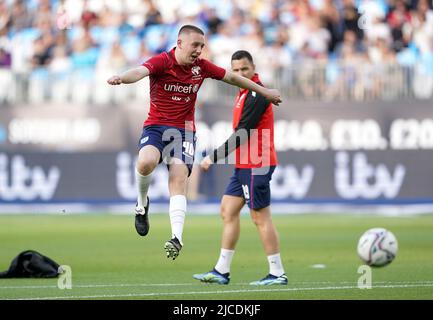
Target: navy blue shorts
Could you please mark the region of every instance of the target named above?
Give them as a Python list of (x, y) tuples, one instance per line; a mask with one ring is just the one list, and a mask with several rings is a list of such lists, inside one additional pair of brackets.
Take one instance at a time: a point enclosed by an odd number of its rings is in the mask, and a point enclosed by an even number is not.
[(271, 194), (270, 191), (270, 182), (276, 166), (267, 167), (254, 169), (242, 169), (236, 168), (225, 191), (225, 195), (240, 197), (244, 198), (247, 204), (250, 209), (258, 210), (269, 206)]
[(169, 168), (168, 162), (170, 158), (176, 158), (182, 160), (187, 166), (189, 171), (188, 176), (191, 174), (194, 159), (196, 140), (195, 132), (169, 126), (157, 125), (150, 125), (144, 127), (139, 143), (139, 150), (147, 145), (151, 145), (157, 148), (161, 154), (159, 163), (164, 161)]

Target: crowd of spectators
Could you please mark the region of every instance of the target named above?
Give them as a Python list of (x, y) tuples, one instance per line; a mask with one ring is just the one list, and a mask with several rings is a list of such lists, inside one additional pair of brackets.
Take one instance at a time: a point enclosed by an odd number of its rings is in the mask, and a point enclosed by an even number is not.
[[(393, 82), (387, 85), (393, 87), (411, 80), (409, 76), (403, 73), (396, 77), (393, 71), (396, 65), (401, 70), (421, 65), (422, 73), (433, 78), (433, 13), (432, 0), (219, 0), (0, 0), (0, 76), (4, 81), (8, 75), (3, 70), (11, 70), (15, 80), (42, 79), (49, 73), (52, 79), (63, 79), (71, 75), (84, 81), (97, 77), (102, 78), (141, 63), (153, 55), (174, 47), (179, 27), (184, 24), (194, 24), (206, 31), (207, 43), (203, 56), (228, 69), (231, 55), (235, 50), (244, 49), (252, 53), (264, 83), (294, 88), (300, 84), (301, 92), (306, 97), (317, 94), (330, 99), (340, 96), (349, 90), (361, 96), (368, 87), (373, 95), (385, 90), (378, 74), (389, 74)], [(3, 88), (0, 92), (0, 98), (9, 92)], [(360, 65), (363, 73), (359, 76)]]

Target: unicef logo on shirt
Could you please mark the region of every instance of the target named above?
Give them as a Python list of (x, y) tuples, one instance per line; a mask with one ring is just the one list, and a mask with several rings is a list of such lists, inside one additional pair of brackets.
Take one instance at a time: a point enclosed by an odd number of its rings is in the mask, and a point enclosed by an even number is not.
[(193, 93), (196, 93), (199, 89), (199, 85), (197, 84), (195, 84), (193, 88)]

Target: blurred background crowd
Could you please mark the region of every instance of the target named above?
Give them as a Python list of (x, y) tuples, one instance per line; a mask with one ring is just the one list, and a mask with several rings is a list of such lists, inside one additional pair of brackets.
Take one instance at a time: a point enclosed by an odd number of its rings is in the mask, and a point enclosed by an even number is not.
[(202, 56), (225, 68), (229, 68), (231, 53), (244, 48), (252, 53), (258, 70), (265, 84), (279, 87), (286, 96), (304, 99), (392, 99), (406, 97), (430, 98), (433, 94), (433, 13), (431, 0), (192, 0), (0, 0), (0, 105), (21, 101), (67, 100), (74, 99), (80, 102), (105, 104), (133, 97), (141, 98), (140, 91), (119, 93), (117, 97), (110, 96), (106, 87), (90, 85), (105, 83), (106, 78), (143, 62), (151, 56), (174, 47), (179, 27), (184, 24), (196, 24), (207, 33), (207, 46)]

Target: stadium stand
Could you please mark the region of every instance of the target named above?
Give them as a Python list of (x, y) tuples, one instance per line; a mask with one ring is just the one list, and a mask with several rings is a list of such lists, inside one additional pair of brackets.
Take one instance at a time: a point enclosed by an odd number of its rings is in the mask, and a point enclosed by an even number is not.
[(192, 23), (206, 30), (209, 41), (204, 56), (224, 67), (228, 67), (229, 57), (234, 49), (242, 48), (253, 52), (264, 83), (282, 88), (285, 96), (298, 99), (345, 100), (367, 101), (376, 99), (389, 100), (404, 98), (429, 98), (433, 96), (433, 18), (432, 1), (424, 0), (295, 0), (287, 1), (275, 0), (237, 1), (193, 0), (180, 1), (122, 0), (1, 0), (0, 5), (0, 80), (5, 84), (0, 91), (0, 105), (24, 102), (37, 103), (47, 101), (105, 105), (132, 99), (143, 99), (143, 91), (135, 88), (108, 89), (103, 81), (108, 75), (140, 63), (153, 54), (169, 49), (175, 44), (176, 34), (181, 24)]

